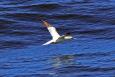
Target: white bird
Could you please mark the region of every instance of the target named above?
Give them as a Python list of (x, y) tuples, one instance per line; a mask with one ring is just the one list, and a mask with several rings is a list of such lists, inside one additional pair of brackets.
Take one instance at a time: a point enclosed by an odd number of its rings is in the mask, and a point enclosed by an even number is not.
[(52, 40), (49, 41), (43, 44), (44, 45), (53, 44), (64, 41), (64, 40), (68, 40), (74, 38), (69, 34), (71, 33), (67, 33), (64, 35), (60, 36), (57, 31), (56, 28), (49, 24), (48, 22), (44, 21), (43, 22), (44, 26), (47, 27), (47, 28), (50, 33), (52, 37)]

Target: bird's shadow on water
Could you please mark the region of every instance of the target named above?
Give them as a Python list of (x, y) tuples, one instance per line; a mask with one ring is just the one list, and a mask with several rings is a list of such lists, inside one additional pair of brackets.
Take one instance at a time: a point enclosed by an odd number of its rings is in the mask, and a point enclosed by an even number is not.
[(88, 73), (88, 72), (92, 73), (92, 74), (96, 72), (106, 72), (110, 70), (114, 70), (114, 68), (110, 68), (98, 67), (87, 65), (81, 64), (83, 63), (79, 61), (82, 57), (87, 58), (91, 56), (92, 55), (92, 56), (96, 56), (97, 55), (97, 56), (101, 55), (99, 56), (104, 55), (106, 54), (95, 54), (95, 53), (93, 54), (86, 54), (88, 55), (84, 54), (75, 54), (63, 55), (59, 55), (52, 57), (51, 56), (48, 60), (50, 67), (45, 69), (42, 69), (42, 71), (47, 71), (46, 73), (54, 77), (61, 77), (65, 76), (70, 77), (75, 77), (77, 76), (82, 77), (86, 76), (84, 77), (90, 77), (94, 76)]
[(77, 56), (74, 54), (71, 54), (67, 55), (60, 55), (53, 57), (52, 56), (49, 60), (48, 58), (48, 62), (49, 62), (51, 67), (46, 69), (41, 70), (44, 71), (50, 71), (48, 74), (52, 75), (54, 77), (59, 77), (65, 75), (74, 73), (78, 73), (84, 70), (89, 68), (89, 66), (85, 66), (78, 62), (77, 61)]

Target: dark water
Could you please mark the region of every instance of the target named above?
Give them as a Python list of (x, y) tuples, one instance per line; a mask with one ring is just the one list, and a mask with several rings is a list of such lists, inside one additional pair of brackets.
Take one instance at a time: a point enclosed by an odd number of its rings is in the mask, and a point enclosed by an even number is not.
[[(0, 0), (0, 77), (115, 77), (115, 0)], [(46, 28), (43, 27), (41, 23), (40, 19), (49, 21), (52, 24), (56, 26), (60, 34), (63, 34), (67, 32), (71, 32), (72, 34), (76, 39), (66, 42), (54, 45), (42, 46), (42, 44), (51, 39), (51, 38)]]

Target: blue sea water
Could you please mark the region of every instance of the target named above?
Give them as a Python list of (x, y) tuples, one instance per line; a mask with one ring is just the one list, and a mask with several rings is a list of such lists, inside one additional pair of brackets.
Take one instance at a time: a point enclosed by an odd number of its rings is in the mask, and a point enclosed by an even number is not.
[[(0, 0), (0, 77), (115, 77), (115, 0)], [(51, 38), (50, 34), (49, 33), (42, 23), (41, 20), (46, 20), (57, 28), (58, 32), (62, 35), (66, 33), (66, 32), (70, 32), (75, 39), (70, 40), (62, 43), (49, 45), (47, 46), (42, 46), (42, 44), (50, 40)]]

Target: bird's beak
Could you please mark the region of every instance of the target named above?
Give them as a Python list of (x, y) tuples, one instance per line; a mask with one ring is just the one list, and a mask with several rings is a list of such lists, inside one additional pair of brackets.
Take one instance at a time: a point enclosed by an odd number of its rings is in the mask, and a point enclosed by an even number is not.
[(74, 38), (71, 39), (78, 39), (76, 38), (72, 37)]

